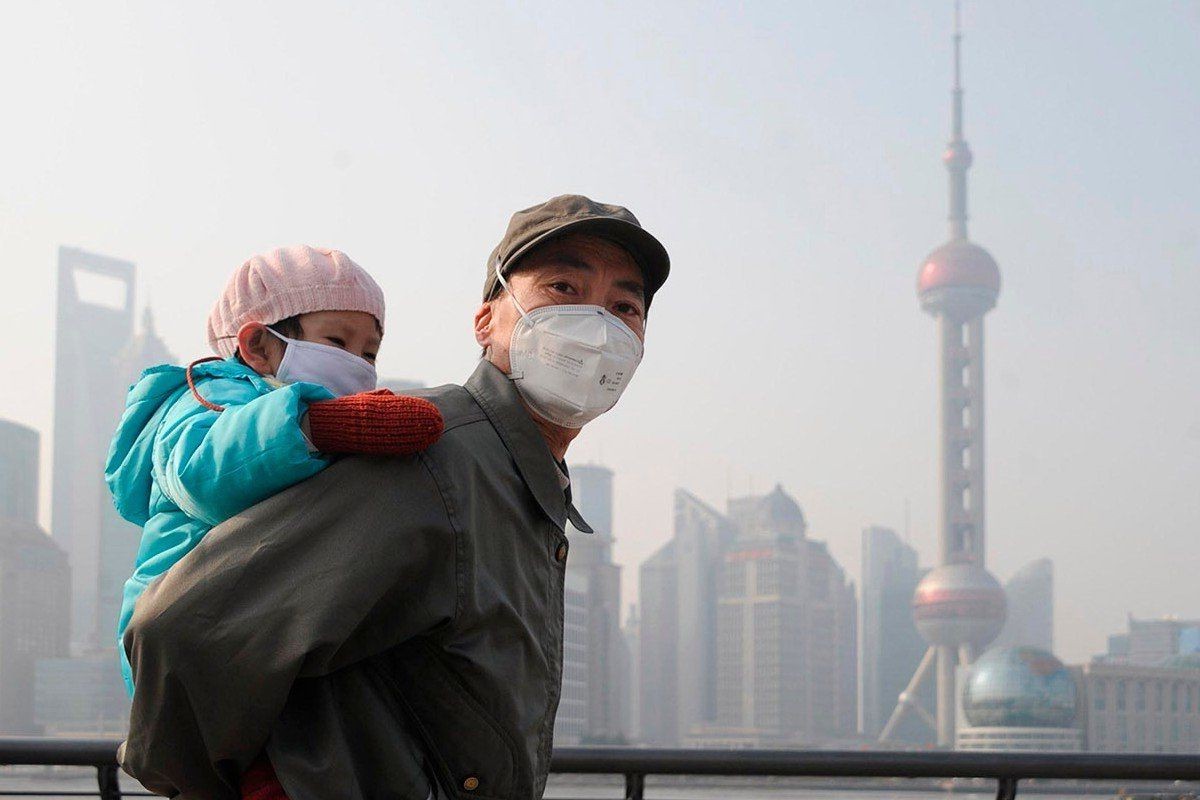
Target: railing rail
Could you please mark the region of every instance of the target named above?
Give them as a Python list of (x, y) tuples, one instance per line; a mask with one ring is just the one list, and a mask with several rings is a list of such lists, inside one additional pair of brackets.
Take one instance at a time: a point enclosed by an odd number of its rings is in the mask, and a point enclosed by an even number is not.
[[(1032, 779), (1143, 782), (1200, 782), (1200, 756), (1166, 754), (1018, 753), (878, 751), (693, 750), (605, 747), (557, 748), (550, 767), (553, 773), (623, 775), (627, 800), (643, 800), (646, 776), (744, 776), (855, 778), (977, 778), (997, 780), (997, 800), (1014, 800), (1019, 781)], [(117, 740), (9, 738), (0, 736), (0, 765), (50, 765), (94, 767), (97, 771), (98, 796), (105, 800), (119, 800), (121, 793), (117, 780)]]

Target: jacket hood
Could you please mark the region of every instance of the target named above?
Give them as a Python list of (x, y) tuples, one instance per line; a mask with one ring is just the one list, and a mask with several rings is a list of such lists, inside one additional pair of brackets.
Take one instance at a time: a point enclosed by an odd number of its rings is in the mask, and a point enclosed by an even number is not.
[[(150, 496), (153, 483), (153, 448), (158, 428), (167, 410), (182, 396), (190, 395), (185, 367), (162, 365), (147, 369), (130, 389), (123, 414), (111, 444), (105, 470), (105, 480), (111, 492), (117, 510), (123, 518), (139, 526), (145, 525), (149, 517)], [(194, 379), (219, 378), (238, 378), (265, 385), (262, 378), (235, 358), (196, 364), (192, 369)]]

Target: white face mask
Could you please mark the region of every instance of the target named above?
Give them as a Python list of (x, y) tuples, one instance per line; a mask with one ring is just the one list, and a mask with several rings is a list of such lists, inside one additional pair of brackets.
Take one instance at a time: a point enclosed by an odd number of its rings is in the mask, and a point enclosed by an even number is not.
[(510, 343), (511, 379), (527, 404), (540, 416), (562, 427), (579, 428), (614, 407), (643, 357), (643, 343), (625, 323), (602, 307), (591, 305), (559, 305), (540, 307), (527, 314), (497, 269), (499, 282), (508, 292), (521, 316), (514, 329)]
[(337, 397), (375, 390), (377, 382), (376, 367), (364, 359), (337, 347), (287, 338), (267, 326), (267, 331), (288, 345), (275, 377), (284, 384), (300, 382), (314, 383), (324, 387)]

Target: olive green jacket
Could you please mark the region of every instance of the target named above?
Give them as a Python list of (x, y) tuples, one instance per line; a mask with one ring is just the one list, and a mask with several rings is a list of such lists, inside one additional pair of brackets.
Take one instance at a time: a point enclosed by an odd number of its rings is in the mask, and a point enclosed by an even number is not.
[(435, 780), (441, 797), (540, 799), (545, 785), (561, 682), (566, 521), (589, 533), (560, 483), (561, 472), (508, 377), (483, 361), (465, 385), (440, 387), (423, 393), (440, 407), (446, 422), (443, 438), (419, 457), (345, 460), (218, 526), (140, 598), (124, 641), (137, 680), (129, 734), (120, 754), (124, 769), (158, 794), (218, 800), (237, 798), (238, 775), (265, 748), (291, 800), (425, 799)]

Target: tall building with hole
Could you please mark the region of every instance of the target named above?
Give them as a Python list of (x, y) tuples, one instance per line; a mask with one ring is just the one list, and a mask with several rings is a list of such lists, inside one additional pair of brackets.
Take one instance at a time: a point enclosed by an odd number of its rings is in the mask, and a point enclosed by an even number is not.
[(150, 312), (144, 312), (141, 331), (134, 336), (134, 264), (65, 246), (59, 250), (55, 356), (54, 431), (51, 534), (69, 558), (72, 578), (71, 641), (77, 651), (113, 647), (122, 586), (132, 569), (141, 532), (116, 514), (103, 477), (109, 445), (124, 406), (127, 390), (145, 367), (175, 360), (156, 333)]

